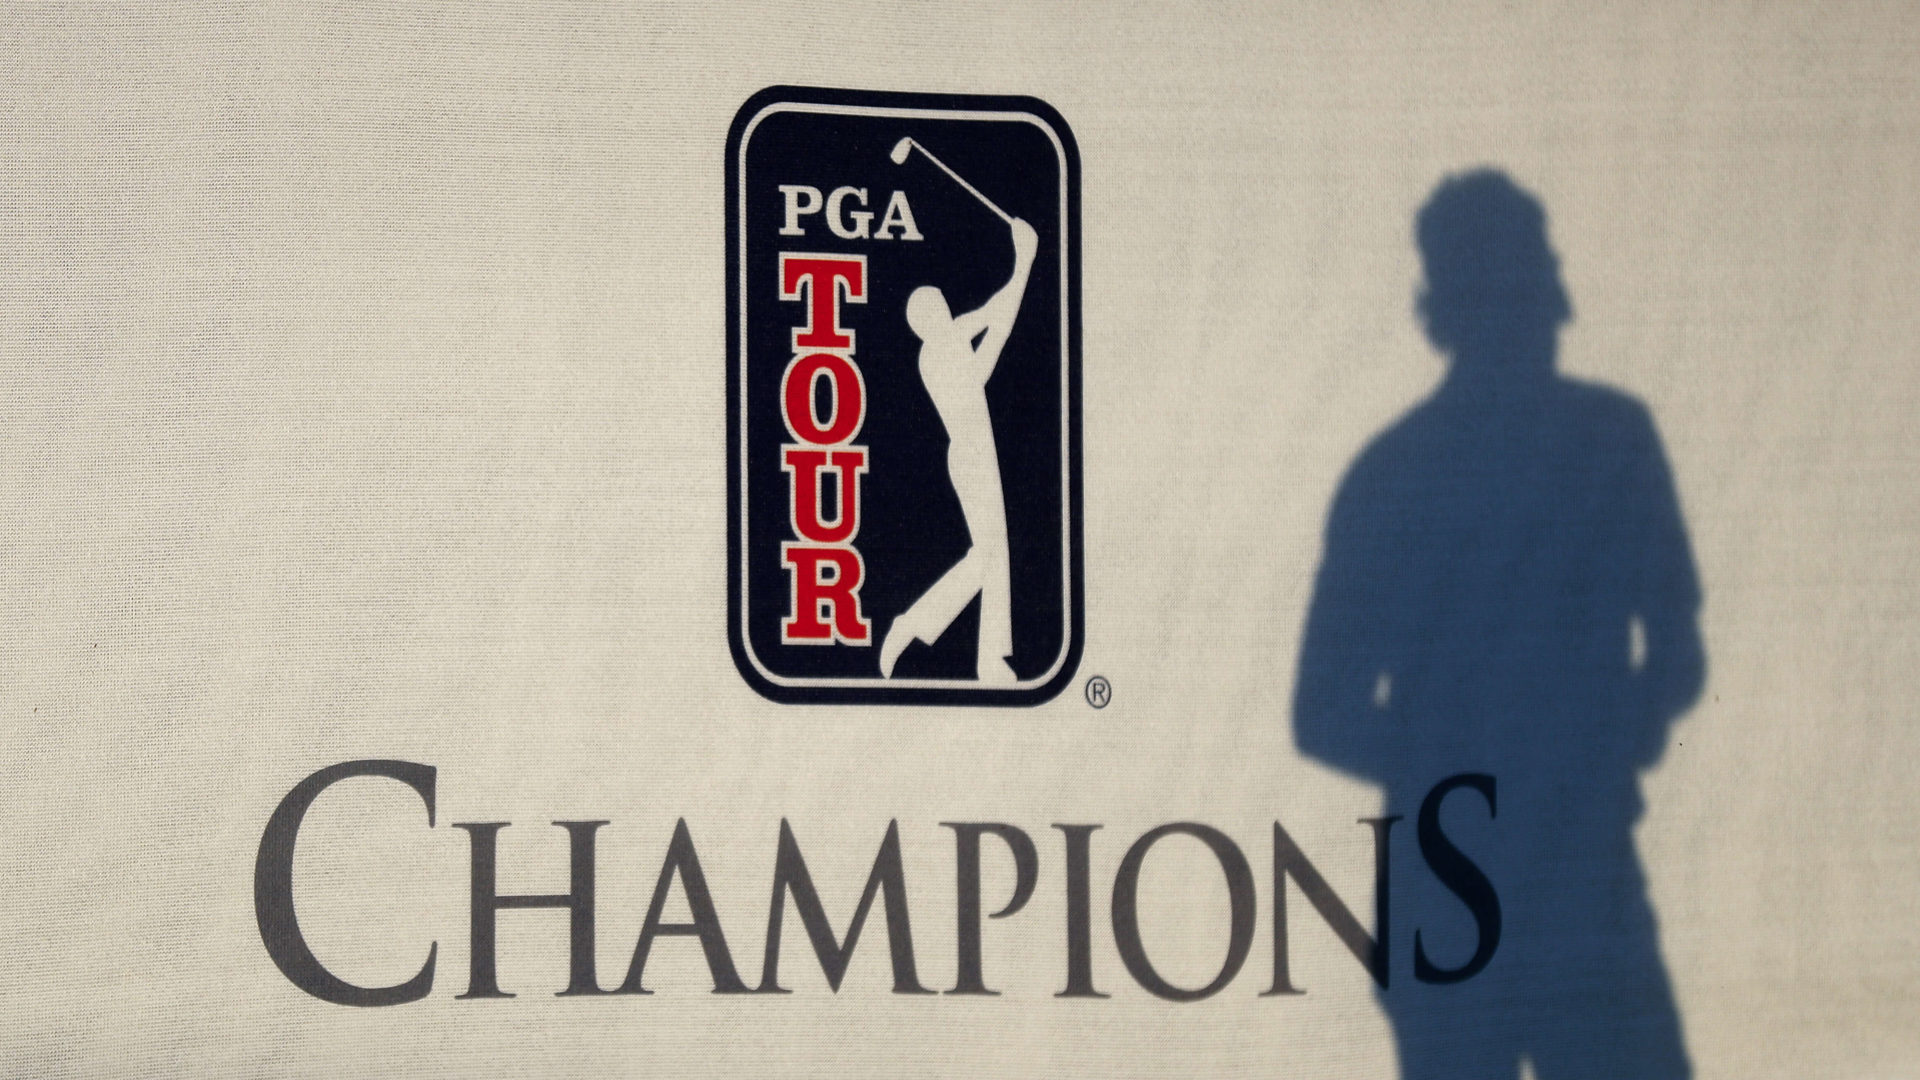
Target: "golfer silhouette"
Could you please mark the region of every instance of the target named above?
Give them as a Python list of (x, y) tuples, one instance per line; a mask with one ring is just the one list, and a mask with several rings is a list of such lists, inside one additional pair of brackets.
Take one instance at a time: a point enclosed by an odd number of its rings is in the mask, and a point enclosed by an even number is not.
[[(909, 326), (921, 341), (917, 370), (948, 436), (947, 468), (969, 532), (970, 547), (960, 560), (892, 622), (881, 644), (879, 663), (882, 676), (890, 678), (901, 655), (914, 640), (932, 645), (978, 594), (980, 601), (975, 678), (986, 685), (1007, 685), (1018, 681), (1009, 661), (1012, 651), (1009, 554), (1005, 502), (986, 388), (1019, 312), (1038, 245), (1037, 231), (1023, 219), (1009, 217), (987, 203), (1010, 226), (1015, 261), (1010, 281), (977, 310), (955, 317), (939, 287), (921, 285), (909, 297), (905, 312)], [(910, 140), (902, 140), (896, 161), (903, 159)]]
[(1303, 753), (1382, 786), (1387, 813), (1413, 818), (1438, 780), (1466, 772), (1495, 778), (1484, 799), (1466, 790), (1438, 805), (1437, 823), (1497, 889), (1498, 917), (1477, 921), (1423, 860), (1428, 827), (1394, 846), (1392, 914), (1397, 949), (1411, 937), (1413, 980), (1401, 952), (1380, 1000), (1391, 1021), (1405, 1080), (1514, 1080), (1526, 1059), (1539, 1079), (1675, 1080), (1691, 1073), (1632, 831), (1643, 810), (1637, 774), (1663, 756), (1669, 726), (1699, 695), (1706, 662), (1695, 618), (1702, 598), (1668, 465), (1647, 409), (1625, 394), (1556, 374), (1557, 331), (1572, 315), (1539, 202), (1498, 171), (1480, 170), (1444, 180), (1417, 216), (1416, 231), (1426, 280), (1417, 305), (1430, 340), (1451, 362), (1439, 388), (1365, 448), (1336, 494), (1302, 644), (1294, 705), (1294, 736)]

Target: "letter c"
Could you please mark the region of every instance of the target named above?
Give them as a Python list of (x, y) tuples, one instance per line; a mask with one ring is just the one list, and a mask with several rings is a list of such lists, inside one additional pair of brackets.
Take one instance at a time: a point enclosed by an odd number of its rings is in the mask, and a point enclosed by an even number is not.
[(297, 835), (306, 811), (324, 790), (343, 779), (365, 776), (387, 777), (406, 784), (421, 796), (427, 807), (429, 827), (434, 823), (436, 770), (429, 766), (394, 760), (360, 760), (334, 765), (312, 774), (286, 795), (270, 818), (258, 849), (254, 882), (256, 917), (264, 945), (281, 972), (300, 989), (330, 1003), (364, 1007), (394, 1005), (418, 1000), (430, 993), (437, 956), (437, 942), (433, 943), (422, 969), (407, 982), (390, 987), (366, 988), (347, 983), (324, 968), (308, 946), (299, 928), (292, 897), (293, 854)]

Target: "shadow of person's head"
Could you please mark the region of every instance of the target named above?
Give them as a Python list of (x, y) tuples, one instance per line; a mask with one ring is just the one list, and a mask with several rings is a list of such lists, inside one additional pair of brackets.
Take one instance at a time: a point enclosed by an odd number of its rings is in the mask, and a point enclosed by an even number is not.
[(1559, 277), (1558, 260), (1547, 241), (1545, 214), (1539, 202), (1499, 170), (1479, 169), (1446, 178), (1417, 214), (1416, 234), (1425, 276), (1416, 307), (1431, 343), (1453, 361), (1455, 372), (1540, 372), (1552, 369), (1558, 328), (1572, 319), (1572, 307)]

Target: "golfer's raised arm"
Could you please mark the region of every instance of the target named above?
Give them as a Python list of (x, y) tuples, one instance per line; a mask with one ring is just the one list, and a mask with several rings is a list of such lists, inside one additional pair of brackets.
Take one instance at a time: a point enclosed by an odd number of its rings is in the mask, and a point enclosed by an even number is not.
[(974, 352), (977, 361), (990, 372), (996, 363), (1018, 314), (1038, 247), (1038, 234), (1024, 219), (1014, 218), (1011, 223), (1015, 259), (1013, 273), (1008, 283), (974, 314), (980, 319), (978, 329), (968, 328), (968, 338), (983, 331), (985, 336)]

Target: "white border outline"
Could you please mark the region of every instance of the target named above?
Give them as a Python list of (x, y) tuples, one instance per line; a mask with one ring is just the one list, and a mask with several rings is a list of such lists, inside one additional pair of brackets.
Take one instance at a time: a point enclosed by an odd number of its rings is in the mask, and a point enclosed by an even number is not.
[[(973, 691), (991, 695), (1031, 692), (1048, 684), (1059, 674), (1073, 650), (1071, 391), (1071, 359), (1069, 162), (1059, 134), (1044, 118), (1025, 111), (958, 110), (846, 105), (805, 102), (775, 102), (758, 111), (742, 130), (737, 159), (738, 266), (739, 422), (739, 579), (740, 648), (761, 677), (779, 687), (888, 690), (893, 689)], [(1048, 135), (1058, 158), (1060, 311), (1061, 518), (1066, 530), (1061, 552), (1063, 644), (1049, 668), (1035, 678), (1001, 686), (986, 686), (975, 681), (944, 679), (832, 678), (796, 678), (778, 675), (768, 669), (754, 651), (748, 622), (751, 609), (748, 593), (749, 565), (748, 552), (749, 492), (747, 392), (748, 336), (747, 228), (747, 156), (753, 132), (764, 119), (781, 111), (876, 117), (978, 120), (1032, 124)]]

